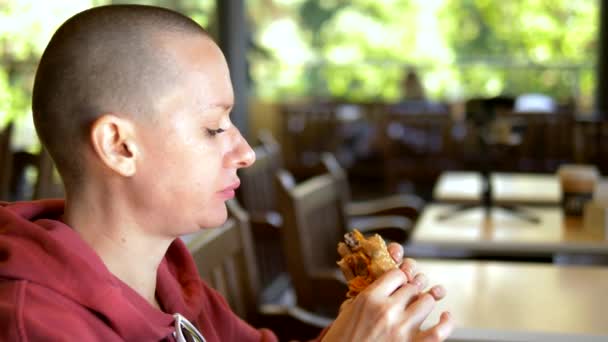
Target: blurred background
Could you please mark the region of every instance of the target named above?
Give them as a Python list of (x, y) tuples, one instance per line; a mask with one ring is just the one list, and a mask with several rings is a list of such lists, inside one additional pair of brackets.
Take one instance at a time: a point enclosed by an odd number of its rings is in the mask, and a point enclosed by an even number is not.
[[(222, 11), (221, 7), (230, 7), (231, 1), (195, 0), (165, 1), (129, 1), (162, 6), (187, 14), (209, 30), (219, 41), (224, 40), (222, 30), (230, 31), (245, 43), (244, 56), (228, 57), (245, 63), (244, 68), (232, 71), (238, 97), (247, 105), (235, 115), (237, 124), (251, 140), (262, 129), (268, 129), (285, 145), (286, 161), (298, 174), (307, 175), (306, 169), (317, 162), (316, 151), (330, 148), (306, 146), (304, 141), (284, 141), (295, 132), (305, 135), (302, 118), (292, 118), (293, 104), (351, 104), (368, 106), (346, 107), (339, 117), (356, 122), (363, 115), (368, 125), (364, 128), (361, 122), (336, 128), (346, 137), (331, 147), (348, 169), (355, 168), (360, 160), (377, 157), (374, 124), (370, 124), (370, 111), (378, 113), (378, 107), (369, 104), (401, 104), (408, 101), (424, 101), (424, 111), (447, 111), (455, 120), (466, 119), (467, 101), (474, 99), (508, 98), (513, 101), (522, 94), (540, 95), (535, 100), (549, 105), (551, 110), (566, 110), (575, 118), (594, 118), (598, 71), (600, 2), (596, 0), (546, 0), (501, 2), (481, 0), (382, 0), (253, 0), (239, 1), (240, 17)], [(38, 153), (39, 147), (31, 122), (30, 98), (33, 79), (39, 57), (55, 29), (70, 16), (89, 7), (127, 1), (72, 1), (1, 0), (0, 8), (0, 127), (13, 122), (12, 149)], [(240, 18), (243, 22), (236, 26), (231, 24)], [(462, 130), (454, 134), (466, 135)], [(27, 177), (34, 178), (33, 170)]]

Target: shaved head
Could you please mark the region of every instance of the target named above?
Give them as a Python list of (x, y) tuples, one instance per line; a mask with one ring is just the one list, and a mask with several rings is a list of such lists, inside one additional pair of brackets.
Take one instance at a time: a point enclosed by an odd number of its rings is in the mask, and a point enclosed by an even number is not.
[(178, 81), (179, 71), (172, 56), (163, 41), (195, 36), (208, 37), (206, 31), (190, 19), (178, 13), (157, 7), (134, 5), (115, 5), (94, 8), (80, 13), (66, 21), (55, 33), (42, 56), (35, 78), (32, 106), (35, 126), (40, 140), (52, 156), (65, 183), (79, 183), (83, 174), (82, 150), (92, 124), (101, 115), (109, 113), (137, 120), (155, 120), (155, 107), (159, 97), (170, 89)]

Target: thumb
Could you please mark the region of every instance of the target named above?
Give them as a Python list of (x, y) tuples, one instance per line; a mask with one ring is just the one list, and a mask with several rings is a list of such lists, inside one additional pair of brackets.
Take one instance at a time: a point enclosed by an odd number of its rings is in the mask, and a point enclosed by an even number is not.
[(345, 309), (352, 305), (354, 298), (348, 298), (342, 303), (340, 307), (339, 312), (341, 312)]

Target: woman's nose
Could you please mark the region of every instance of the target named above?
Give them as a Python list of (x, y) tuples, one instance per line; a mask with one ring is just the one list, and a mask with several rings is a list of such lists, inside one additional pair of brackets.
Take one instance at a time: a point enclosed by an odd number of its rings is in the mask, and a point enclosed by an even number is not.
[(239, 167), (241, 168), (245, 168), (250, 166), (255, 162), (256, 158), (255, 152), (247, 142), (245, 139), (242, 139), (243, 143), (243, 151), (241, 160), (239, 162)]
[(236, 168), (245, 168), (250, 166), (254, 163), (256, 158), (254, 150), (251, 147), (242, 135), (237, 130), (236, 144), (233, 153), (234, 158), (232, 158)]

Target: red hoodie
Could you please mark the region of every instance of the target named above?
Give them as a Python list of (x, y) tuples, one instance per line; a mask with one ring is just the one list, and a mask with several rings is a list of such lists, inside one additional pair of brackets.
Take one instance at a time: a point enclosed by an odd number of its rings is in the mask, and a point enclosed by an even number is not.
[(266, 329), (256, 330), (236, 316), (230, 309), (221, 295), (201, 281), (190, 253), (180, 239), (176, 239), (170, 246), (158, 269), (156, 296), (165, 312), (155, 308), (126, 284), (111, 274), (97, 254), (84, 242), (76, 232), (60, 221), (64, 206), (62, 199), (9, 204), (0, 202), (0, 341), (146, 341), (173, 340), (173, 313), (180, 313), (197, 326), (207, 341), (276, 341), (275, 335)]

